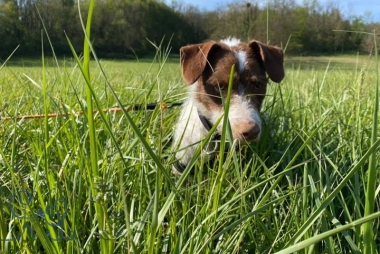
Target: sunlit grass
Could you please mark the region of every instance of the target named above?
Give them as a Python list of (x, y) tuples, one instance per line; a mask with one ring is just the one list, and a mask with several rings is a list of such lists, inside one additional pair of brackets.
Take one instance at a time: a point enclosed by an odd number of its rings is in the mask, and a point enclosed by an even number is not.
[[(369, 169), (369, 159), (372, 155), (378, 161), (380, 140), (372, 132), (379, 124), (373, 120), (376, 102), (375, 93), (378, 84), (375, 60), (360, 56), (352, 56), (346, 63), (339, 58), (329, 57), (323, 61), (302, 58), (285, 63), (286, 77), (281, 84), (270, 84), (263, 110), (264, 132), (259, 142), (242, 148), (227, 143), (215, 162), (205, 163), (200, 159), (198, 149), (184, 174), (180, 177), (169, 174), (175, 153), (170, 145), (172, 130), (180, 108), (102, 113), (93, 111), (113, 107), (141, 103), (182, 101), (186, 87), (181, 80), (178, 61), (169, 61), (166, 45), (157, 45), (157, 56), (152, 60), (118, 61), (89, 59), (89, 54), (82, 59), (73, 54), (72, 58), (63, 59), (11, 60), (0, 70), (0, 113), (2, 117), (52, 113), (70, 113), (64, 117), (0, 121), (0, 178), (1, 182), (0, 249), (5, 253), (79, 253), (209, 253), (348, 253), (361, 253), (363, 246), (363, 235), (360, 230), (360, 224), (370, 221), (369, 229), (373, 231), (372, 248), (376, 251), (380, 246), (378, 238), (379, 212), (364, 214), (369, 170), (379, 170), (378, 164)], [(379, 202), (377, 186), (373, 206), (378, 211)], [(371, 185), (380, 186), (376, 173)], [(87, 42), (84, 47), (90, 50), (92, 46)], [(77, 111), (85, 111), (85, 115), (77, 115)], [(228, 127), (222, 133), (228, 136)]]

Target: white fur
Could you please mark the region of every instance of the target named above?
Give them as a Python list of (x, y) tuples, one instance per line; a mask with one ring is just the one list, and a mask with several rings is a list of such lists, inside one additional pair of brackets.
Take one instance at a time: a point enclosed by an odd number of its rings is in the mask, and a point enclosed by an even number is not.
[(241, 40), (234, 37), (229, 37), (223, 40), (221, 40), (221, 42), (229, 46), (230, 47), (232, 47), (237, 45), (242, 42), (240, 41)]
[[(242, 139), (241, 134), (235, 131), (235, 127), (240, 125), (243, 122), (252, 122), (256, 124), (261, 128), (261, 120), (259, 112), (254, 108), (252, 106), (249, 101), (244, 94), (237, 94), (232, 97), (230, 101), (229, 112), (228, 117), (229, 115), (229, 121), (232, 128), (232, 133), (235, 139)], [(213, 123), (218, 121), (224, 113), (223, 109), (217, 110), (209, 112), (205, 112), (201, 110), (199, 111)], [(221, 132), (223, 128), (223, 121), (221, 121), (217, 127), (217, 131)]]
[[(195, 91), (197, 86), (197, 82), (189, 86), (189, 98), (184, 102), (182, 111), (180, 115), (179, 120), (174, 132), (174, 137), (175, 146), (178, 150), (176, 156), (182, 164), (186, 165), (191, 159), (197, 147), (197, 144), (206, 136), (208, 132), (202, 124), (199, 117), (198, 112), (198, 108), (202, 107), (200, 103), (195, 100)], [(175, 169), (172, 170), (175, 171)]]
[[(246, 52), (241, 50), (237, 51), (235, 51), (236, 56), (239, 62), (239, 71), (241, 72), (244, 70), (247, 57)], [(238, 39), (234, 37), (229, 37), (220, 41), (225, 44), (231, 48), (241, 43), (240, 39)]]
[(239, 72), (242, 73), (244, 71), (247, 58), (246, 52), (242, 51), (239, 51), (235, 52), (237, 58), (239, 62)]
[[(254, 108), (252, 106), (247, 98), (244, 94), (238, 94), (240, 95), (235, 95), (232, 99), (231, 97), (229, 112), (229, 119), (235, 139), (237, 138), (244, 139), (241, 137), (239, 137), (240, 133), (238, 133), (234, 132), (234, 127), (239, 125), (242, 121), (252, 122), (256, 124), (260, 127), (260, 131), (261, 129), (261, 122), (260, 113)], [(256, 138), (259, 139), (259, 137)]]
[(180, 116), (179, 121), (175, 129), (174, 136), (175, 146), (178, 150), (176, 156), (182, 164), (186, 165), (191, 159), (195, 151), (197, 143), (202, 140), (203, 137), (207, 135), (207, 130), (205, 129), (200, 121), (196, 107), (195, 107), (192, 99), (188, 99), (183, 105), (183, 109)]

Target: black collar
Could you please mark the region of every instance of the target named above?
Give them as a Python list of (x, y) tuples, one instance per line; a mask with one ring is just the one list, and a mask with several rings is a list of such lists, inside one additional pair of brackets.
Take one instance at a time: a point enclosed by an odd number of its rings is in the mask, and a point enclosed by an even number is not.
[(210, 131), (213, 125), (211, 123), (205, 116), (201, 115), (199, 111), (198, 110), (198, 114), (199, 118), (203, 125), (206, 129), (208, 131)]
[[(200, 120), (207, 131), (210, 131), (213, 125), (209, 120), (198, 111), (198, 115)], [(211, 139), (212, 141), (219, 140), (221, 136), (219, 135), (221, 134), (215, 134)]]
[(178, 161), (177, 161), (173, 163), (174, 168), (180, 173), (183, 173), (184, 169), (185, 171), (186, 165)]

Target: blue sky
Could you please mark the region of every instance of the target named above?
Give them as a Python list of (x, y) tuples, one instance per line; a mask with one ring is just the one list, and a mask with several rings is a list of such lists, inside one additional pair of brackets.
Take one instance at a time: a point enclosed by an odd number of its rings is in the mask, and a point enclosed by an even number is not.
[[(329, 5), (327, 4), (332, 3), (341, 9), (343, 14), (347, 17), (354, 15), (357, 16), (362, 16), (366, 21), (373, 22), (380, 22), (380, 0), (318, 0), (319, 3), (323, 5)], [(175, 0), (176, 2), (185, 3), (189, 3), (198, 7), (203, 10), (212, 10), (218, 7), (222, 7), (229, 3), (236, 2), (233, 0)], [(265, 0), (260, 1), (253, 1), (265, 4)], [(297, 3), (302, 3), (304, 0), (296, 0)], [(171, 0), (164, 0), (169, 4), (173, 1)]]

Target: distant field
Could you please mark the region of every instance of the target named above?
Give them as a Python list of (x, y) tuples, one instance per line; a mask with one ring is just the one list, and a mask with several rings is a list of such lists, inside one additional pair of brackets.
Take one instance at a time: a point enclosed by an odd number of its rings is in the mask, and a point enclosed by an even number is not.
[[(74, 94), (84, 97), (85, 85), (81, 72), (73, 58), (56, 60), (48, 58), (45, 63), (46, 69), (42, 70), (42, 63), (40, 59), (18, 59), (14, 61), (10, 61), (1, 71), (0, 82), (5, 83), (4, 88), (0, 92), (1, 98), (8, 98), (8, 101), (3, 101), (2, 110), (5, 110), (4, 105), (10, 105), (10, 99), (14, 99), (19, 106), (12, 110), (18, 110), (20, 114), (29, 114), (40, 113), (44, 105), (40, 88), (42, 79), (42, 73), (46, 73), (47, 84), (50, 96), (54, 96), (56, 100), (66, 103), (75, 109), (80, 109), (77, 99)], [(180, 71), (178, 59), (176, 63), (170, 62), (161, 65), (158, 60), (154, 62), (150, 59), (144, 59), (140, 61), (103, 60), (99, 61), (104, 69), (104, 77), (95, 61), (91, 63), (91, 73), (93, 73), (93, 82), (96, 84), (95, 89), (99, 89), (99, 99), (105, 103), (103, 107), (116, 106), (115, 101), (111, 96), (107, 96), (109, 92), (105, 89), (105, 77), (111, 84), (117, 92), (120, 99), (126, 104), (143, 102), (149, 98), (153, 102), (158, 101), (161, 94), (166, 94), (170, 92), (169, 96), (173, 96), (177, 97), (178, 93), (170, 90), (184, 90), (181, 81)], [(52, 112), (56, 111), (56, 105), (53, 105)], [(146, 89), (152, 90), (147, 94)], [(157, 91), (160, 86), (162, 91)], [(36, 98), (30, 101), (30, 97)], [(172, 101), (177, 98), (171, 98)]]
[(302, 68), (319, 68), (326, 69), (328, 65), (333, 68), (343, 69), (348, 70), (357, 70), (364, 67), (368, 68), (372, 70), (374, 67), (375, 62), (373, 57), (369, 57), (368, 54), (361, 54), (356, 55), (352, 55), (330, 56), (299, 56), (301, 57), (292, 56), (286, 57), (286, 62), (287, 66), (299, 66)]
[[(0, 245), (1, 253), (91, 253), (99, 253), (103, 247), (110, 253), (295, 253), (361, 253), (363, 243), (360, 224), (367, 220), (372, 221), (374, 247), (380, 248), (380, 213), (364, 217), (364, 208), (368, 202), (372, 202), (377, 212), (380, 205), (378, 195), (380, 187), (372, 188), (376, 195), (375, 200), (365, 200), (370, 163), (369, 154), (377, 148), (375, 159), (379, 161), (379, 136), (373, 137), (374, 115), (375, 95), (377, 80), (375, 60), (363, 55), (335, 57), (286, 57), (285, 66), (286, 76), (281, 84), (270, 84), (263, 109), (264, 131), (260, 142), (235, 150), (229, 146), (220, 165), (218, 159), (213, 166), (198, 159), (193, 173), (177, 177), (169, 174), (174, 160), (174, 150), (170, 145), (172, 130), (180, 108), (137, 112), (94, 114), (95, 144), (90, 144), (91, 125), (86, 116), (74, 114), (88, 108), (85, 78), (74, 59), (47, 59), (43, 68), (41, 59), (12, 59), (0, 69), (0, 117), (51, 113), (72, 114), (67, 116), (29, 120), (0, 120), (0, 178), (1, 184)], [(166, 62), (162, 55), (153, 60), (127, 61), (100, 60), (103, 72), (95, 61), (91, 62), (89, 83), (93, 94), (95, 109), (105, 109), (122, 104), (183, 101), (186, 90), (181, 78), (178, 58)], [(96, 170), (91, 162), (96, 152)], [(376, 186), (380, 186), (378, 176), (373, 179)], [(380, 170), (379, 163), (374, 170)]]

